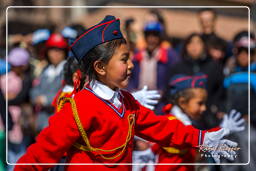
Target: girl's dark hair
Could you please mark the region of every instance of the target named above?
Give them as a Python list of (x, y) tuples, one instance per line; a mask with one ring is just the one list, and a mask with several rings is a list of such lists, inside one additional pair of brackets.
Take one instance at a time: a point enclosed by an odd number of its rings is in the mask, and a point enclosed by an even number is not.
[(197, 37), (198, 37), (202, 40), (204, 48), (204, 53), (207, 53), (206, 46), (205, 42), (199, 33), (193, 33), (189, 35), (184, 41), (181, 52), (181, 57), (184, 58), (189, 57), (189, 55), (186, 47), (187, 47), (190, 42), (191, 42), (192, 38)]
[(185, 100), (185, 102), (187, 102), (192, 98), (193, 98), (195, 94), (194, 93), (192, 88), (189, 88), (178, 92), (173, 95), (171, 95), (169, 99), (169, 103), (176, 105), (179, 105), (179, 98), (183, 97)]
[(64, 66), (64, 78), (65, 84), (73, 86), (73, 80), (72, 78), (74, 73), (79, 69), (80, 69), (77, 61), (74, 57), (69, 57), (66, 62)]
[[(65, 84), (72, 86), (73, 86), (73, 75), (76, 71), (80, 70), (80, 67), (77, 60), (76, 60), (74, 56), (73, 58), (72, 56), (68, 58), (64, 66), (64, 71), (63, 69), (64, 74), (64, 78)], [(85, 80), (85, 75), (83, 74), (80, 76), (82, 77), (80, 81), (81, 81), (80, 86), (81, 89), (84, 84)]]
[(114, 54), (116, 49), (122, 45), (122, 44), (126, 44), (126, 40), (124, 39), (114, 39), (116, 40), (112, 40), (99, 45), (98, 45), (89, 51), (83, 58), (81, 62), (81, 72), (88, 76), (89, 81), (90, 81), (97, 78), (97, 75), (94, 69), (94, 65), (93, 67), (94, 62), (98, 60), (106, 64), (108, 63), (111, 58)]

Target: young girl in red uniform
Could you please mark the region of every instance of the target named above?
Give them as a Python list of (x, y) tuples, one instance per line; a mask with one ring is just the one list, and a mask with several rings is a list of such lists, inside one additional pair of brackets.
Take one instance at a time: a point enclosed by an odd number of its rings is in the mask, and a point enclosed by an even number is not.
[[(191, 76), (180, 74), (173, 76), (170, 81), (169, 98), (173, 107), (169, 108), (169, 111), (167, 111), (167, 118), (174, 120), (178, 120), (185, 125), (192, 125), (192, 120), (198, 120), (206, 109), (207, 92), (205, 88), (207, 79), (207, 75), (201, 73), (197, 73), (196, 75)], [(162, 147), (156, 144), (152, 148), (158, 155), (158, 159), (157, 163), (177, 163), (182, 164), (180, 165), (156, 165), (156, 171), (168, 171), (172, 170), (185, 171), (194, 171), (194, 165), (182, 165), (184, 163), (195, 163), (197, 158), (199, 157), (197, 152), (195, 149), (189, 148)], [(240, 113), (233, 110), (230, 114), (225, 116), (219, 128), (214, 128), (210, 131), (220, 129), (220, 127), (228, 129), (232, 132), (242, 131), (245, 128), (243, 124), (245, 119), (240, 119)], [(219, 160), (216, 156), (215, 160)]]
[[(201, 144), (211, 147), (221, 144), (236, 146), (235, 142), (221, 139), (230, 131), (225, 129), (212, 133), (196, 129), (191, 126), (187, 126), (176, 120), (170, 120), (163, 116), (157, 116), (150, 110), (144, 107), (137, 102), (130, 93), (123, 90), (128, 84), (133, 65), (129, 56), (129, 50), (120, 30), (120, 21), (112, 16), (106, 16), (105, 19), (98, 24), (90, 28), (83, 34), (71, 45), (71, 49), (77, 59), (82, 66), (83, 72), (89, 77), (89, 82), (84, 89), (75, 94), (74, 98), (66, 98), (67, 102), (60, 111), (53, 115), (49, 120), (49, 126), (40, 133), (35, 144), (33, 144), (28, 148), (26, 153), (19, 159), (18, 164), (15, 168), (15, 171), (22, 170), (48, 170), (53, 164), (58, 162), (65, 152), (67, 153), (66, 170), (70, 171), (75, 170), (127, 170), (131, 170), (131, 165), (121, 165), (124, 163), (132, 163), (133, 137), (136, 135), (150, 141), (155, 142), (163, 146), (194, 148)], [(95, 168), (92, 164), (99, 163), (103, 164)], [(23, 163), (31, 163), (28, 165), (20, 165)], [(212, 154), (219, 151), (211, 150)], [(92, 166), (85, 166), (86, 163)], [(233, 150), (228, 153), (234, 153)], [(45, 165), (39, 164), (37, 163), (44, 163)]]

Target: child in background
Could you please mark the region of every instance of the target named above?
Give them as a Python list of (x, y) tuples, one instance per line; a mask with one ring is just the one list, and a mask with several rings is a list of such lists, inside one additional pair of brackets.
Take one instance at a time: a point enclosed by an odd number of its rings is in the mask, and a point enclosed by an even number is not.
[[(207, 92), (205, 88), (207, 79), (207, 75), (200, 73), (198, 73), (193, 76), (189, 76), (181, 74), (175, 75), (171, 80), (169, 86), (169, 99), (173, 107), (166, 111), (170, 120), (178, 120), (185, 125), (192, 125), (192, 120), (198, 120), (206, 109)], [(197, 154), (196, 150), (192, 149), (185, 148), (163, 147), (159, 147), (158, 145), (154, 145), (152, 150), (158, 153), (158, 163), (195, 163), (197, 158)], [(245, 119), (238, 119), (242, 116), (240, 114), (233, 109), (229, 115), (225, 115), (220, 127), (229, 129), (231, 133), (232, 132), (236, 132), (244, 130), (245, 128), (243, 124)], [(156, 165), (156, 171), (169, 170), (189, 171), (194, 170), (194, 166), (190, 165), (171, 165), (167, 166), (161, 165)], [(212, 131), (220, 128), (215, 128), (210, 131)]]
[[(133, 68), (126, 42), (120, 30), (120, 21), (113, 16), (106, 16), (105, 19), (98, 24), (90, 28), (83, 34), (71, 45), (71, 49), (81, 65), (84, 73), (88, 76), (89, 82), (84, 89), (75, 94), (73, 98), (67, 99), (68, 103), (58, 112), (49, 119), (49, 126), (42, 131), (37, 138), (37, 142), (29, 147), (25, 155), (21, 157), (18, 163), (31, 163), (28, 165), (17, 165), (14, 171), (21, 170), (46, 170), (53, 166), (48, 163), (57, 163), (66, 151), (67, 153), (67, 163), (77, 164), (77, 166), (71, 165), (66, 166), (65, 170), (131, 170), (131, 165), (120, 165), (123, 163), (132, 163), (132, 158), (133, 142), (134, 134), (144, 139), (158, 143), (162, 146), (169, 146), (195, 148), (202, 144), (209, 147), (224, 145), (234, 147), (238, 145), (231, 141), (222, 138), (231, 131), (227, 129), (222, 129), (216, 132), (201, 131), (191, 126), (184, 126), (182, 123), (175, 120), (169, 120), (165, 117), (161, 116), (156, 116), (154, 112), (142, 106), (126, 91), (121, 90), (127, 86)], [(210, 152), (212, 155), (222, 153), (235, 154), (234, 150), (228, 151), (219, 151), (211, 148)], [(97, 168), (89, 165), (82, 165), (82, 163), (88, 164), (101, 163)], [(47, 165), (38, 165), (38, 163), (43, 163)]]
[(59, 34), (52, 34), (46, 42), (46, 57), (49, 63), (44, 69), (38, 78), (33, 81), (33, 87), (30, 92), (31, 100), (35, 107), (37, 113), (36, 130), (38, 132), (48, 125), (48, 118), (54, 113), (54, 109), (51, 104), (56, 94), (61, 87), (61, 82), (63, 78), (63, 67), (65, 63), (65, 59), (67, 55), (67, 51), (68, 45), (64, 38)]

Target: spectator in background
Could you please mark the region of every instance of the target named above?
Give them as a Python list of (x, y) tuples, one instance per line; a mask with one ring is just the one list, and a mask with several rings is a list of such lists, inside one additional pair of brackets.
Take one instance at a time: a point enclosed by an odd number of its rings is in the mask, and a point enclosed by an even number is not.
[(129, 19), (125, 20), (125, 31), (127, 39), (126, 39), (129, 46), (130, 51), (133, 53), (135, 51), (137, 38), (136, 31), (135, 33), (134, 27), (135, 19), (133, 18), (127, 18)]
[[(247, 171), (256, 170), (256, 166), (254, 161), (256, 161), (256, 150), (254, 144), (256, 144), (256, 137), (251, 135), (256, 135), (256, 108), (255, 104), (256, 98), (256, 64), (254, 60), (256, 55), (256, 43), (255, 34), (251, 33), (248, 33), (248, 31), (242, 31), (235, 35), (233, 40), (234, 48), (234, 57), (230, 58), (227, 64), (225, 71), (226, 77), (224, 81), (224, 86), (226, 89), (227, 96), (226, 97), (227, 105), (227, 110), (233, 107), (234, 108), (241, 111), (243, 116), (247, 121), (249, 112), (250, 114), (250, 121), (248, 121), (246, 125), (247, 127), (243, 132), (235, 134), (230, 138), (237, 141), (239, 143), (239, 147), (242, 149), (238, 154), (239, 158), (238, 158), (233, 162), (237, 163), (247, 163), (249, 160), (248, 152), (249, 154), (248, 143), (252, 144), (251, 145), (250, 152), (250, 164), (245, 166), (243, 165), (225, 166), (221, 166), (221, 170), (226, 171)], [(249, 77), (248, 73), (249, 69), (250, 65), (250, 88), (249, 93), (248, 91)], [(250, 108), (248, 108), (248, 93), (250, 94)], [(251, 126), (249, 127), (248, 122), (251, 122)], [(250, 134), (247, 132), (250, 127)], [(250, 53), (250, 58), (248, 57)]]
[(216, 11), (212, 8), (204, 8), (200, 10), (198, 14), (198, 17), (201, 29), (201, 35), (204, 41), (207, 42), (209, 41), (209, 39), (215, 38), (221, 41), (221, 43), (224, 43), (226, 47), (225, 48), (225, 58), (232, 56), (232, 44), (230, 43), (228, 43), (216, 33), (216, 29), (217, 15)]
[(212, 36), (211, 36), (206, 43), (209, 56), (215, 61), (217, 62), (223, 67), (227, 60), (226, 53), (226, 42), (222, 39), (218, 37)]
[[(4, 123), (6, 122), (6, 100), (1, 90), (0, 92), (0, 171), (2, 171), (6, 170), (6, 166), (5, 162), (6, 160), (5, 155), (6, 157), (5, 150), (5, 131), (7, 130), (11, 130), (12, 128), (13, 122), (10, 114), (8, 111), (8, 124)], [(7, 64), (8, 68), (6, 68), (6, 63), (4, 60), (0, 59), (0, 77), (10, 71), (10, 66), (8, 65)], [(8, 129), (7, 127), (8, 125)]]
[(83, 25), (79, 24), (72, 24), (69, 26), (64, 27), (64, 28), (61, 32), (62, 36), (66, 39), (67, 42), (68, 40), (69, 39), (75, 39), (79, 36), (86, 31), (86, 29)]
[[(207, 53), (206, 46), (200, 34), (196, 33), (193, 33), (187, 37), (184, 43), (181, 55), (182, 60), (169, 70), (170, 75), (169, 76), (169, 81), (175, 74), (180, 74), (193, 75), (199, 72), (208, 75), (208, 79), (206, 85), (209, 97), (207, 101), (207, 108), (210, 110), (205, 112), (205, 116), (202, 117), (203, 121), (197, 126), (203, 129), (208, 128), (208, 129), (217, 126), (217, 121), (215, 115), (209, 114), (209, 112), (213, 113), (217, 113), (222, 93), (223, 76), (222, 71), (220, 66), (209, 57)], [(163, 98), (164, 101), (167, 98)]]
[(218, 37), (215, 32), (216, 21), (217, 19), (217, 15), (215, 10), (211, 8), (204, 8), (199, 11), (198, 17), (200, 22), (201, 30), (201, 35), (203, 39), (204, 40), (208, 40), (209, 37), (213, 36)]
[(31, 91), (31, 95), (32, 101), (35, 106), (36, 111), (38, 115), (37, 118), (37, 124), (36, 128), (38, 132), (39, 131), (48, 125), (48, 119), (51, 114), (55, 111), (51, 104), (56, 94), (61, 87), (62, 82), (63, 78), (63, 67), (65, 63), (65, 59), (67, 55), (67, 49), (68, 45), (64, 38), (59, 34), (52, 34), (49, 38), (46, 43), (46, 59), (48, 60), (49, 64), (43, 71), (38, 79), (34, 80), (33, 87)]
[(164, 18), (160, 10), (156, 9), (151, 9), (146, 17), (146, 23), (155, 22), (159, 22), (162, 26), (163, 27), (162, 34), (162, 39), (161, 46), (167, 48), (171, 47), (174, 48), (173, 43), (172, 45), (173, 41), (172, 37), (169, 37), (168, 33), (167, 35), (167, 26)]
[(45, 43), (48, 39), (50, 36), (50, 30), (48, 29), (39, 29), (34, 32), (33, 31), (32, 40), (32, 44), (34, 48), (34, 58), (31, 59), (31, 63), (34, 69), (33, 72), (34, 72), (33, 75), (35, 78), (38, 78), (41, 73), (45, 67), (46, 67), (48, 63), (45, 57), (45, 49), (46, 51)]
[[(20, 48), (15, 48), (10, 51), (8, 56), (8, 60), (11, 65), (11, 71), (6, 75), (1, 76), (0, 83), (1, 81), (1, 88), (4, 95), (6, 91), (7, 93), (6, 100), (13, 102), (9, 104), (8, 108), (12, 117), (13, 121), (13, 128), (9, 132), (9, 153), (8, 157), (10, 162), (12, 163), (16, 162), (19, 157), (25, 152), (26, 145), (24, 135), (21, 124), (23, 112), (22, 114), (22, 103), (24, 103), (24, 98), (28, 98), (29, 87), (31, 87), (28, 80), (30, 76), (25, 73), (29, 65), (29, 60), (30, 56), (27, 50)], [(12, 170), (12, 167), (8, 167), (8, 170)], [(7, 81), (8, 90), (6, 86)]]
[[(225, 71), (226, 77), (224, 81), (224, 86), (227, 90), (227, 111), (231, 108), (235, 108), (243, 114), (248, 115), (248, 85), (249, 81), (248, 78), (248, 74), (249, 64), (251, 67), (251, 92), (250, 90), (252, 103), (256, 98), (256, 64), (253, 60), (254, 56), (256, 55), (255, 51), (256, 47), (256, 41), (255, 36), (250, 32), (250, 39), (248, 36), (248, 31), (240, 31), (234, 38), (234, 57), (229, 59), (226, 66)], [(256, 106), (251, 104), (251, 113), (256, 113)], [(250, 50), (251, 61), (249, 59), (248, 50)], [(249, 48), (249, 40), (250, 42), (250, 49)]]
[(178, 61), (178, 57), (174, 50), (170, 48), (163, 47), (161, 46), (162, 40), (163, 26), (158, 22), (150, 22), (145, 25), (144, 30), (144, 34), (146, 42), (146, 48), (143, 49), (136, 52), (133, 58), (134, 68), (130, 81), (128, 88), (131, 90), (143, 88), (146, 84), (149, 89), (156, 89), (162, 91), (167, 83), (167, 79), (166, 75), (168, 68), (169, 68)]

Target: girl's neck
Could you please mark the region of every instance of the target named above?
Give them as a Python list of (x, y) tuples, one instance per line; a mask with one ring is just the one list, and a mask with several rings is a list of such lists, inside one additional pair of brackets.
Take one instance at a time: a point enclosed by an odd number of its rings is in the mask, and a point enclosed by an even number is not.
[(118, 89), (118, 87), (113, 86), (108, 83), (106, 83), (108, 82), (103, 79), (96, 79), (96, 81), (101, 82), (99, 83), (103, 84), (108, 87), (114, 91), (117, 91)]
[(118, 89), (118, 87), (114, 86), (110, 84), (109, 84), (107, 80), (102, 78), (98, 78), (100, 79), (96, 79), (96, 80), (105, 85), (114, 91), (117, 91)]

